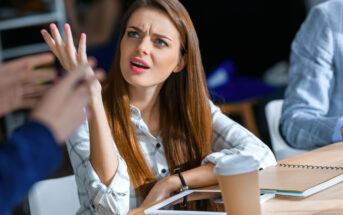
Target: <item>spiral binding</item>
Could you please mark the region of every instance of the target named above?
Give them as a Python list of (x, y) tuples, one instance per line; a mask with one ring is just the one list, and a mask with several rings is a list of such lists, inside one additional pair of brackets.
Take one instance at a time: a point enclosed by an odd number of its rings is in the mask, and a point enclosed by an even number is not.
[(290, 164), (283, 164), (281, 163), (276, 166), (291, 168), (298, 168), (315, 169), (321, 169), (338, 170), (343, 170), (343, 167), (326, 166), (320, 166), (310, 165), (306, 165)]

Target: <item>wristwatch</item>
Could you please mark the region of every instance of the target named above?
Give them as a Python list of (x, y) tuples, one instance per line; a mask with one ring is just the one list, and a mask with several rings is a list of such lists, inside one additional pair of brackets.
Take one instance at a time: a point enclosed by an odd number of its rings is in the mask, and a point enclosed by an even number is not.
[(178, 174), (179, 177), (181, 182), (182, 186), (180, 190), (180, 192), (184, 191), (189, 189), (188, 185), (186, 183), (182, 174), (180, 170), (180, 168), (176, 168), (175, 170), (174, 168), (174, 174)]
[[(180, 170), (180, 168), (176, 168), (175, 170), (174, 168), (174, 174), (178, 174), (179, 177), (181, 182), (182, 186), (180, 190), (180, 192), (188, 190), (189, 188), (185, 181), (183, 176)], [(182, 207), (186, 207), (187, 205), (187, 195), (185, 195), (183, 199), (183, 202), (181, 204)]]

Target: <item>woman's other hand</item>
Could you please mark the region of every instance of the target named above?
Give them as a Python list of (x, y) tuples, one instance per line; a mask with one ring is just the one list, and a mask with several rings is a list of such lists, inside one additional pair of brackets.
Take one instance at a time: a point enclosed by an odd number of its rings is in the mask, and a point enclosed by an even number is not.
[(181, 188), (181, 183), (179, 178), (177, 175), (173, 175), (164, 178), (158, 181), (153, 187), (143, 202), (141, 206), (144, 206), (155, 202), (169, 197)]

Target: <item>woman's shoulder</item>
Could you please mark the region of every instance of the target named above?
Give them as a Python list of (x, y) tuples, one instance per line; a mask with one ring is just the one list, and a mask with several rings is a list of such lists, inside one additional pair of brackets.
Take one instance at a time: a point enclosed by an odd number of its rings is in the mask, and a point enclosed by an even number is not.
[(212, 100), (209, 99), (209, 104), (212, 115), (218, 112), (222, 113), (221, 112), (221, 111), (219, 107), (215, 104), (214, 104)]

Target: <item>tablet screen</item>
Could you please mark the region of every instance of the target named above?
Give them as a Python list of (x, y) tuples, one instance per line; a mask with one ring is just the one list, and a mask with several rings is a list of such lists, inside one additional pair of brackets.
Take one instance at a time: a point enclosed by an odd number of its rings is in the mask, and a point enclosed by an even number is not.
[[(157, 214), (161, 215), (184, 214), (210, 214), (225, 215), (224, 203), (222, 199), (220, 190), (187, 190), (169, 198), (145, 210), (144, 213), (148, 215), (153, 215)], [(261, 194), (260, 199), (261, 204), (266, 201), (274, 197), (276, 194)], [(185, 195), (187, 198), (187, 204), (186, 207), (183, 203)]]
[[(219, 192), (206, 192), (196, 191), (198, 192), (194, 192), (187, 194), (189, 195), (184, 195), (187, 197), (187, 201), (186, 205), (183, 204), (184, 196), (179, 198), (172, 202), (158, 209), (161, 210), (169, 210), (196, 211), (218, 212), (225, 212), (224, 205), (221, 199), (221, 193)], [(204, 201), (204, 200), (208, 200), (209, 201)]]

